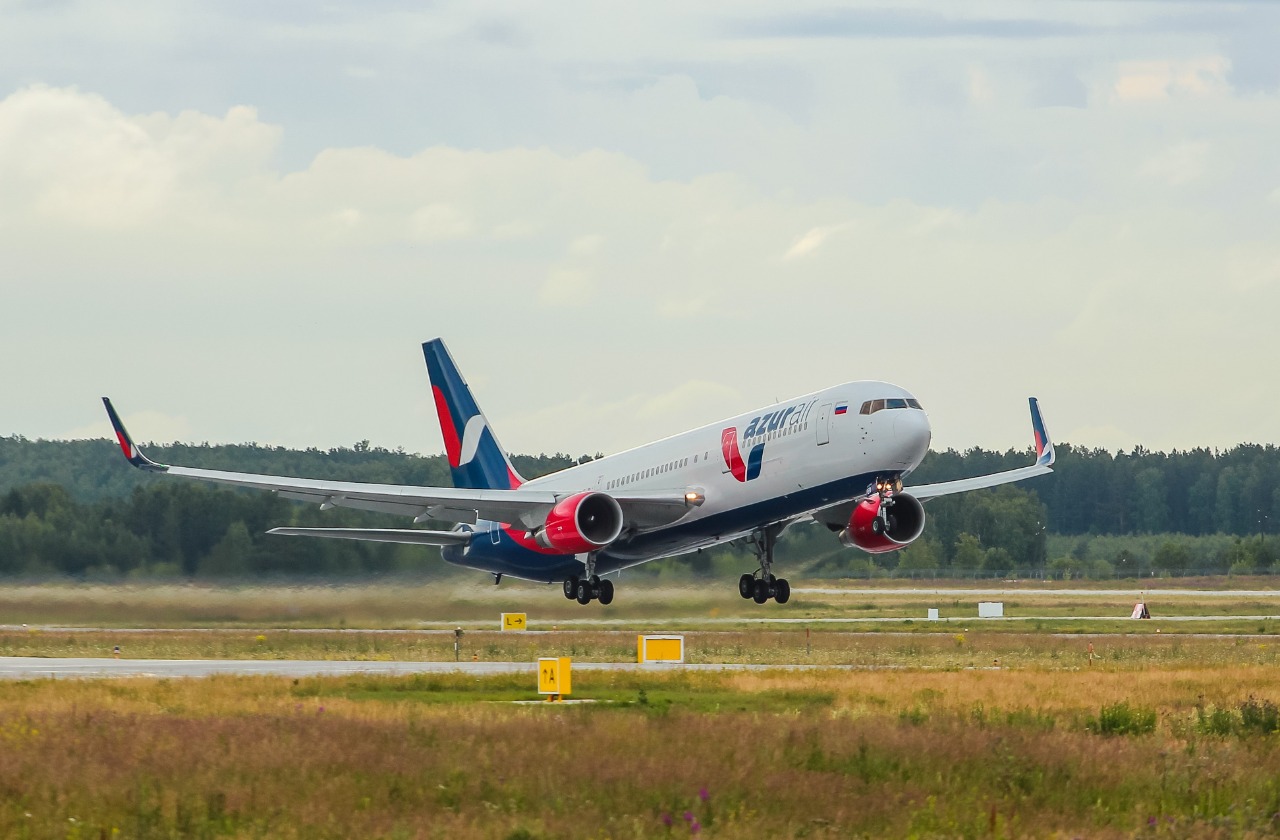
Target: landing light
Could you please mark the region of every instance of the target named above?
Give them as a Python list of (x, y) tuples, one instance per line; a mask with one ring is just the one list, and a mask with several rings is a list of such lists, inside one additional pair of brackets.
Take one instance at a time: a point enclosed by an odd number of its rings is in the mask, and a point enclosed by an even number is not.
[(690, 491), (685, 494), (684, 499), (689, 506), (700, 506), (705, 501), (705, 497), (702, 493), (694, 491)]

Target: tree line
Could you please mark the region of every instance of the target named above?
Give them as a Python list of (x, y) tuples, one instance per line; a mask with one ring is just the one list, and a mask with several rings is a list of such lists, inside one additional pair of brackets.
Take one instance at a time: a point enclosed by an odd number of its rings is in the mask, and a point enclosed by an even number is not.
[[(780, 546), (780, 558), (808, 564), (819, 574), (925, 573), (934, 569), (967, 574), (1048, 570), (1058, 574), (1103, 576), (1148, 572), (1269, 570), (1276, 561), (1267, 538), (1280, 511), (1280, 449), (1245, 444), (1226, 451), (1199, 449), (1165, 454), (1140, 449), (1115, 454), (1061, 444), (1054, 474), (1013, 486), (930, 501), (925, 535), (905, 551), (872, 557), (840, 547), (823, 527), (792, 527)], [(340, 509), (325, 511), (268, 494), (234, 490), (154, 476), (126, 467), (113, 441), (47, 441), (0, 437), (0, 574), (243, 576), (312, 574), (330, 576), (396, 572), (445, 573), (436, 552), (421, 547), (267, 536), (273, 526), (404, 527), (400, 518)], [(449, 485), (445, 458), (383, 449), (363, 441), (348, 448), (296, 450), (252, 444), (218, 446), (181, 444), (147, 447), (157, 460), (210, 468), (394, 484)], [(939, 481), (1023, 466), (1031, 460), (1029, 451), (997, 451), (931, 452), (907, 484)], [(517, 469), (531, 478), (589, 459), (558, 455), (512, 456)], [(678, 567), (708, 572), (718, 558), (735, 567), (750, 559), (744, 548), (731, 548), (670, 562)]]

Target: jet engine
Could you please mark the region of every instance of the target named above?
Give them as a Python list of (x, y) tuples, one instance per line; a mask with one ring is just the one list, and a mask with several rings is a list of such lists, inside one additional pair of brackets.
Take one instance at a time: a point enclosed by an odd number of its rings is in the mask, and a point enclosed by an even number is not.
[(539, 546), (566, 554), (578, 554), (599, 550), (617, 539), (623, 529), (623, 513), (617, 501), (607, 494), (596, 492), (582, 492), (561, 500), (556, 504), (548, 515), (545, 525), (533, 535)]
[(847, 525), (839, 534), (840, 542), (847, 547), (857, 547), (869, 553), (882, 553), (901, 549), (919, 537), (923, 530), (926, 518), (921, 502), (908, 494), (899, 493), (890, 495), (874, 495), (859, 503), (851, 515)]

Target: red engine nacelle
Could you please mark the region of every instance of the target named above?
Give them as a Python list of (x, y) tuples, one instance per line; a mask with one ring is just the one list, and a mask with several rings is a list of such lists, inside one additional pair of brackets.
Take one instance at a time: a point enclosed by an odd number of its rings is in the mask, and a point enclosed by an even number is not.
[(549, 514), (543, 528), (537, 531), (533, 538), (540, 546), (567, 554), (580, 554), (598, 550), (618, 539), (623, 527), (623, 513), (617, 501), (607, 494), (595, 492), (583, 492), (564, 499), (557, 503)]
[[(859, 548), (869, 553), (882, 553), (901, 549), (919, 537), (923, 530), (926, 519), (922, 503), (910, 495), (900, 493), (892, 496), (884, 503), (878, 494), (860, 502), (851, 515), (847, 527), (840, 532), (839, 538), (845, 546)], [(884, 505), (887, 516), (882, 516), (882, 505)]]

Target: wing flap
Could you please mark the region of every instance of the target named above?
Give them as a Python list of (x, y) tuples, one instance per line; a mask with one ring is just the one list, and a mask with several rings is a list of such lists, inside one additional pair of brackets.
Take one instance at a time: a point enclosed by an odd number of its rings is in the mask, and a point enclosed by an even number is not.
[(295, 527), (282, 527), (269, 530), (268, 534), (291, 536), (304, 536), (390, 543), (443, 546), (464, 545), (471, 540), (470, 532), (400, 529), (319, 528)]
[(623, 494), (611, 494), (622, 509), (627, 524), (640, 530), (644, 530), (666, 526), (680, 520), (705, 501), (704, 490), (696, 487), (689, 487), (682, 490), (660, 491), (640, 491)]
[(346, 507), (415, 516), (425, 513), (437, 506), (454, 510), (463, 509), (476, 511), (481, 518), (510, 523), (518, 523), (531, 527), (544, 520), (557, 500), (557, 494), (533, 489), (499, 490), (482, 490), (374, 484), (296, 478), (169, 466), (165, 474), (232, 486), (274, 491), (298, 500), (315, 502), (323, 506)]

